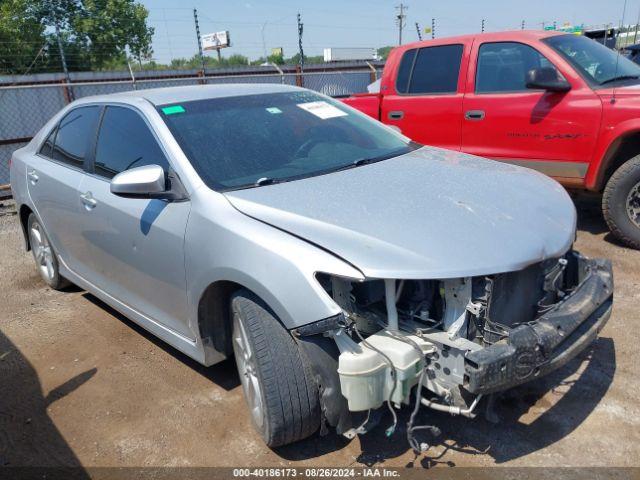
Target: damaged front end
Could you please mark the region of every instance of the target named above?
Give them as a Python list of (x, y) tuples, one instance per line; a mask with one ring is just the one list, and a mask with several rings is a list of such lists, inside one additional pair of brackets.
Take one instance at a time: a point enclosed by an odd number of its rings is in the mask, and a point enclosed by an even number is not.
[[(611, 315), (613, 284), (611, 264), (608, 260), (590, 260), (573, 251), (561, 257), (537, 263), (519, 271), (482, 276), (437, 280), (372, 279), (361, 282), (320, 273), (315, 276), (325, 290), (342, 309), (340, 315), (295, 329), (293, 333), (312, 364), (320, 392), (324, 421), (349, 437), (364, 432), (371, 412), (387, 404), (390, 410), (413, 402), (444, 412), (471, 417), (482, 395), (504, 390), (546, 374), (563, 365), (591, 343)], [(369, 412), (361, 426), (354, 428), (355, 412)], [(416, 385), (421, 385), (413, 400), (412, 391)]]

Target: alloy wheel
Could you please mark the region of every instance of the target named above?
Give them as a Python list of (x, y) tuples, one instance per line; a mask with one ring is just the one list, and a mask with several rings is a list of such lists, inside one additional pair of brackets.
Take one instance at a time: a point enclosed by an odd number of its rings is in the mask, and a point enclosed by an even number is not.
[(632, 222), (636, 227), (640, 228), (640, 182), (638, 182), (630, 191), (627, 197), (626, 206), (627, 213), (629, 217)]
[(43, 278), (49, 282), (53, 281), (56, 274), (54, 262), (53, 252), (48, 240), (42, 229), (41, 225), (36, 221), (31, 225), (30, 234), (30, 242), (38, 269)]
[(264, 420), (262, 393), (258, 377), (255, 356), (250, 344), (243, 324), (240, 320), (238, 314), (234, 314), (234, 321), (233, 336), (235, 359), (246, 399), (254, 421), (258, 428), (262, 427)]

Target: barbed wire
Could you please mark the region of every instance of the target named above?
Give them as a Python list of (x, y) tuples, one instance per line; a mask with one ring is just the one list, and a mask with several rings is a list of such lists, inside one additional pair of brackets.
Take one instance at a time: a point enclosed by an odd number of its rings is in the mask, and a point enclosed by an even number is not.
[[(394, 17), (382, 8), (379, 14), (366, 11), (359, 12), (352, 24), (314, 21), (313, 16), (335, 15), (335, 10), (317, 6), (293, 5), (271, 0), (268, 9), (274, 11), (274, 20), (234, 19), (226, 15), (221, 18), (215, 18), (206, 11), (198, 11), (202, 24), (220, 28), (231, 27), (242, 32), (233, 36), (234, 42), (225, 52), (227, 56), (238, 54), (254, 59), (261, 59), (267, 51), (266, 42), (249, 39), (246, 32), (257, 31), (265, 26), (291, 29), (289, 41), (276, 41), (277, 46), (286, 50), (290, 55), (298, 52), (298, 45), (295, 41), (297, 30), (295, 19), (295, 10), (312, 17), (305, 20), (305, 37), (303, 43), (309, 45), (308, 56), (321, 55), (323, 48), (338, 45), (353, 48), (369, 48), (395, 45), (396, 28), (392, 23)], [(151, 62), (173, 68), (180, 66), (181, 61), (193, 58), (197, 51), (194, 34), (188, 30), (193, 22), (192, 7), (148, 7), (147, 25), (154, 27), (151, 57), (140, 59), (146, 62)], [(448, 35), (480, 32), (482, 18), (435, 15), (438, 33), (441, 38), (444, 31)], [(64, 51), (69, 63), (83, 64), (83, 68), (103, 70), (107, 60), (119, 61), (112, 53), (92, 52), (75, 52), (71, 47), (69, 52)], [(2, 57), (9, 62), (24, 63), (31, 58), (31, 53), (18, 52), (18, 47), (26, 45), (39, 45), (40, 41), (1, 40), (0, 44), (16, 51), (7, 51)], [(343, 34), (323, 35), (323, 42), (317, 41), (318, 32), (368, 32), (381, 33), (370, 41), (363, 41), (360, 36), (352, 36), (346, 42)], [(486, 32), (520, 28), (520, 21), (512, 26), (502, 22), (492, 20), (490, 15), (485, 16), (485, 28)], [(121, 42), (101, 41), (88, 44), (97, 49), (121, 46)], [(554, 21), (523, 18), (526, 26), (535, 28)], [(422, 19), (427, 26), (432, 18), (419, 10), (412, 17), (418, 20)], [(55, 44), (51, 44), (46, 55), (51, 59), (60, 59)], [(43, 62), (36, 62), (38, 71), (46, 72), (55, 71), (55, 66), (48, 66)], [(388, 26), (371, 24), (369, 19), (388, 20)], [(130, 18), (115, 16), (117, 21), (126, 23)], [(290, 21), (281, 15), (285, 10), (289, 12)], [(326, 45), (326, 38), (333, 38), (332, 45)], [(79, 11), (79, 15), (84, 16), (90, 13)], [(283, 39), (281, 30), (276, 38)], [(169, 24), (176, 28), (168, 28)]]

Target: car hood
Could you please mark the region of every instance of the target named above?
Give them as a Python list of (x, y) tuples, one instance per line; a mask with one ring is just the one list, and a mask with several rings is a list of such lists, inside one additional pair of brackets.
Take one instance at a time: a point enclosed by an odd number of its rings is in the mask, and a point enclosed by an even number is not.
[(359, 167), (305, 179), (225, 193), (232, 205), (245, 214), (326, 249), (357, 267), (366, 277), (416, 279), (462, 277), (513, 271), (547, 258), (560, 256), (569, 249), (574, 239), (576, 219), (575, 207), (565, 190), (555, 181), (531, 170), (442, 149), (426, 147), (401, 156)]

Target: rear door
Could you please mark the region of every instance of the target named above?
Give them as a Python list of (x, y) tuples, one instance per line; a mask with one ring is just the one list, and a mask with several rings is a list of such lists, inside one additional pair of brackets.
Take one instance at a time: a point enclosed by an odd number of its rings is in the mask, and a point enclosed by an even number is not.
[[(463, 151), (477, 155), (528, 166), (569, 183), (580, 183), (585, 175), (597, 137), (601, 114), (601, 104), (594, 92), (563, 73), (565, 66), (552, 51), (543, 53), (532, 45), (515, 42), (483, 42), (474, 44), (467, 83), (467, 92), (464, 99)], [(567, 92), (551, 92), (526, 88), (526, 74), (531, 68), (554, 67), (557, 75), (571, 81), (572, 89)], [(545, 48), (537, 43), (536, 47)]]
[(90, 146), (93, 141), (100, 110), (100, 106), (86, 106), (73, 109), (67, 113), (49, 135), (37, 154), (31, 157), (27, 166), (27, 180), (29, 195), (54, 248), (65, 265), (73, 271), (78, 271), (80, 267), (78, 253), (82, 246), (81, 228), (79, 215), (81, 211), (81, 203), (78, 189), (84, 174), (83, 170)]
[(184, 262), (184, 236), (191, 205), (189, 201), (173, 201), (154, 199), (123, 198), (110, 193), (110, 180), (118, 173), (131, 168), (154, 164), (162, 166), (167, 173), (171, 167), (166, 155), (151, 127), (141, 114), (132, 107), (111, 105), (106, 107), (100, 123), (93, 160), (79, 190), (85, 202), (81, 210), (82, 235), (84, 242), (80, 255), (88, 279), (105, 292), (154, 321), (190, 339), (195, 338), (188, 326), (185, 267)]
[(399, 127), (403, 134), (422, 144), (438, 146), (459, 151), (461, 144), (461, 120), (463, 103), (464, 75), (460, 72), (466, 72), (465, 49), (468, 45), (461, 43), (454, 43), (409, 49), (403, 53), (396, 77), (396, 84), (383, 95), (381, 109), (381, 122)]

